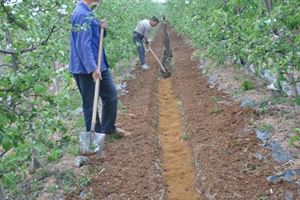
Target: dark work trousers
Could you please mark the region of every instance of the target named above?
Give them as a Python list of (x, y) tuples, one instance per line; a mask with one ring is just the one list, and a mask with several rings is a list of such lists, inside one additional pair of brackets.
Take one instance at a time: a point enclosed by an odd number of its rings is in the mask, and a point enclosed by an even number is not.
[(135, 32), (133, 32), (133, 41), (137, 48), (137, 50), (139, 58), (141, 65), (144, 65), (145, 63), (145, 50), (143, 44), (143, 40), (144, 36), (142, 34)]
[[(100, 82), (100, 91), (99, 95), (102, 101), (102, 121), (100, 122), (98, 111), (97, 113), (95, 129), (96, 132), (101, 133), (110, 134), (116, 131), (115, 123), (117, 114), (118, 95), (116, 88), (113, 81), (109, 70), (106, 70), (101, 73), (102, 75), (102, 79)], [(85, 122), (86, 131), (88, 132), (91, 130), (91, 126), (93, 107), (95, 84), (93, 79), (92, 74), (73, 74), (82, 98), (82, 104)]]

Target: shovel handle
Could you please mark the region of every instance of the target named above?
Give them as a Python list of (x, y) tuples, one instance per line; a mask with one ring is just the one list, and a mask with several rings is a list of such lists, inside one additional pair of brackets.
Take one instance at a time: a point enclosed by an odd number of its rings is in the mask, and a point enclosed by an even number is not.
[[(96, 115), (98, 110), (97, 107), (98, 107), (98, 103), (100, 87), (100, 81), (98, 77), (95, 82), (95, 90), (94, 95), (93, 110), (92, 119), (91, 128), (91, 132), (95, 132), (96, 119)], [(98, 59), (97, 68), (101, 70), (101, 64), (103, 52), (103, 44), (104, 32), (104, 28), (101, 27), (99, 43), (98, 55)], [(100, 73), (100, 78), (101, 76), (101, 71)]]
[(151, 46), (148, 47), (150, 51), (156, 59), (158, 62), (161, 68), (164, 72), (165, 74), (167, 72), (163, 66), (158, 58), (155, 54), (150, 47)]

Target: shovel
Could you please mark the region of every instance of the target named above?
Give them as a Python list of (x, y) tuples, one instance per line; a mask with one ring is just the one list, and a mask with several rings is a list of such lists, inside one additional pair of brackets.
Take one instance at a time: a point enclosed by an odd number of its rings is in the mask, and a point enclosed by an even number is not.
[(160, 66), (162, 70), (162, 72), (163, 78), (167, 78), (171, 76), (171, 73), (169, 72), (165, 69), (160, 61), (153, 51), (150, 46), (148, 48), (149, 50), (156, 59)]
[[(95, 85), (94, 99), (93, 106), (93, 110), (91, 126), (91, 131), (89, 132), (82, 132), (79, 134), (80, 154), (84, 156), (86, 156), (95, 154), (100, 155), (104, 145), (105, 134), (103, 133), (97, 133), (95, 130), (96, 120), (96, 116), (98, 108), (98, 104), (100, 85), (100, 80), (96, 78)], [(99, 42), (98, 59), (97, 67), (100, 68), (102, 58), (103, 38), (104, 34), (104, 30), (101, 26), (100, 38)]]

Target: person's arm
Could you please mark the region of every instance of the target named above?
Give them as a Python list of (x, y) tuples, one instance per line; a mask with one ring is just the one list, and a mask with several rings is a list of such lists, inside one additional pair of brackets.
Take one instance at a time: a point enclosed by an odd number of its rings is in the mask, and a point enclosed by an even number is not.
[(149, 43), (150, 31), (145, 31), (144, 40), (147, 45)]
[(151, 26), (149, 22), (144, 22), (144, 32), (145, 32), (144, 36), (144, 40), (147, 45), (149, 44), (150, 34), (151, 30)]
[(80, 15), (79, 17), (78, 24), (81, 28), (79, 29), (77, 33), (76, 48), (78, 52), (80, 58), (87, 72), (90, 73), (94, 72), (97, 68), (97, 67), (93, 54), (91, 46), (92, 40), (92, 33), (90, 16), (84, 15)]

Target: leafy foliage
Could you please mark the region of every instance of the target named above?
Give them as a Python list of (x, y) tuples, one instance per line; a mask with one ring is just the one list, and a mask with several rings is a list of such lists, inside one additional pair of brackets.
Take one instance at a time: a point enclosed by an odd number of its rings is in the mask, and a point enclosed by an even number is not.
[(227, 60), (233, 61), (242, 68), (254, 64), (256, 73), (261, 73), (262, 70), (269, 69), (277, 76), (279, 81), (285, 80), (284, 74), (289, 71), (300, 70), (300, 38), (299, 34), (300, 22), (300, 1), (296, 0), (281, 1), (273, 0), (273, 8), (269, 14), (264, 1), (254, 1), (238, 0), (222, 1), (200, 0), (190, 0), (186, 1), (176, 0), (169, 0), (166, 5), (168, 14), (168, 18), (178, 31), (182, 32), (190, 37), (198, 47), (207, 49), (206, 55), (221, 63)]
[(127, 60), (133, 58), (136, 54), (136, 48), (133, 44), (132, 38), (132, 34), (134, 30), (138, 20), (151, 18), (154, 15), (159, 16), (162, 8), (159, 4), (155, 4), (151, 1), (143, 0), (120, 0), (116, 1), (104, 1), (101, 7), (99, 8), (98, 15), (100, 19), (107, 19), (109, 28), (108, 26), (107, 38), (105, 42), (105, 45), (109, 60), (112, 65), (122, 60)]
[(0, 29), (0, 68), (1, 74), (0, 85), (0, 116), (1, 120), (0, 127), (0, 149), (5, 152), (9, 151), (5, 157), (1, 158), (0, 171), (4, 185), (9, 188), (14, 186), (19, 176), (23, 176), (26, 168), (24, 164), (30, 160), (31, 153), (34, 148), (41, 155), (47, 154), (48, 150), (54, 147), (53, 141), (49, 141), (49, 136), (56, 132), (65, 132), (67, 130), (58, 113), (64, 112), (66, 108), (59, 107), (64, 99), (65, 89), (63, 86), (60, 95), (55, 89), (57, 86), (54, 81), (63, 80), (67, 84), (71, 83), (68, 74), (64, 71), (57, 73), (58, 61), (60, 67), (64, 66), (68, 60), (68, 41), (66, 28), (68, 23), (68, 17), (64, 14), (71, 11), (72, 3), (71, 1), (64, 5), (61, 1), (23, 1), (19, 3), (15, 1), (1, 1), (0, 6), (0, 13), (3, 23)]

